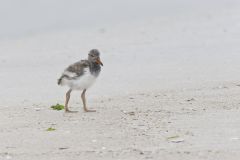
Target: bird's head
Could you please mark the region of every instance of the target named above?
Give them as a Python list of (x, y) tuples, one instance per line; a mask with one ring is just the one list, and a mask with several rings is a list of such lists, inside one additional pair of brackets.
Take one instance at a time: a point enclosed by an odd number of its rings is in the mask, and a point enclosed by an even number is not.
[(97, 49), (94, 49), (90, 50), (90, 51), (88, 55), (88, 60), (91, 62), (96, 63), (102, 66), (103, 66), (103, 64), (100, 59), (100, 53)]

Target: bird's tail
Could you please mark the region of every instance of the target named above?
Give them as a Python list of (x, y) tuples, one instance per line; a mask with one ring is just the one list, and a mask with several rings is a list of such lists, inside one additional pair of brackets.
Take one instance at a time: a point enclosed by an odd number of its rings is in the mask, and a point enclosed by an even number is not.
[(58, 83), (57, 81), (58, 85), (65, 85), (67, 79), (69, 79), (69, 76), (67, 75), (63, 75), (58, 79)]
[(64, 75), (62, 75), (58, 80), (57, 84), (60, 85), (62, 85), (62, 81), (64, 77)]
[(57, 84), (60, 85), (61, 85), (62, 78), (59, 78)]

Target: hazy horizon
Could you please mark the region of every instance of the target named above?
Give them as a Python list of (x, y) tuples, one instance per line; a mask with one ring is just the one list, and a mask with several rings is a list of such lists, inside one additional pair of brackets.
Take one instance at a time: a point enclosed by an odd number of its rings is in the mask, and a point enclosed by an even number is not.
[(85, 28), (107, 27), (110, 25), (116, 25), (138, 21), (145, 21), (154, 18), (162, 18), (170, 16), (186, 15), (187, 18), (189, 14), (198, 12), (211, 15), (211, 11), (227, 8), (235, 7), (240, 4), (237, 0), (219, 0), (209, 1), (205, 0), (200, 2), (188, 0), (174, 0), (170, 2), (153, 0), (148, 1), (144, 0), (118, 1), (105, 0), (101, 1), (94, 0), (94, 1), (81, 1), (72, 0), (68, 1), (64, 0), (44, 0), (38, 1), (22, 0), (20, 1), (16, 0), (6, 1), (0, 0), (0, 18), (1, 22), (0, 29), (0, 38), (13, 38), (17, 36), (25, 37), (32, 34), (53, 31), (74, 29), (79, 30)]

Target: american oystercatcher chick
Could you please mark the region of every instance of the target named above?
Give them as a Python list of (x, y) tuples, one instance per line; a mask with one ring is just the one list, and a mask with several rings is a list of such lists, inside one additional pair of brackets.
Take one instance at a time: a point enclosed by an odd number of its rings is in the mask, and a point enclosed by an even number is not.
[(100, 52), (96, 49), (91, 49), (88, 55), (88, 59), (79, 61), (71, 65), (65, 69), (62, 75), (58, 80), (58, 85), (67, 85), (70, 89), (68, 90), (66, 94), (65, 109), (66, 112), (73, 112), (68, 109), (68, 104), (70, 97), (70, 95), (73, 90), (82, 90), (81, 98), (83, 103), (84, 111), (89, 112), (95, 112), (95, 110), (89, 110), (86, 105), (86, 101), (85, 94), (87, 89), (94, 83), (96, 79), (99, 75), (101, 70), (101, 66), (103, 66), (103, 65), (100, 59)]

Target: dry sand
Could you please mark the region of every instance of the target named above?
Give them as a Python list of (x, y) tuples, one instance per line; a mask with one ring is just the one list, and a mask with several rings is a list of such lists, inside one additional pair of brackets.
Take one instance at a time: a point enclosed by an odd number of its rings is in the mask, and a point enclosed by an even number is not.
[[(165, 90), (150, 92), (140, 92), (123, 96), (113, 97), (91, 101), (91, 107), (99, 110), (95, 113), (85, 113), (81, 110), (76, 114), (66, 114), (61, 111), (50, 110), (48, 106), (34, 105), (27, 107), (18, 106), (14, 107), (1, 107), (0, 115), (1, 119), (0, 141), (1, 159), (8, 159), (29, 160), (33, 159), (40, 160), (48, 159), (53, 160), (99, 159), (103, 160), (114, 159), (168, 159), (172, 160), (179, 159), (230, 159), (234, 160), (240, 158), (239, 147), (240, 118), (239, 115), (239, 86), (232, 84), (225, 84), (224, 87), (214, 86), (203, 88), (180, 90)], [(72, 110), (79, 110), (80, 104), (75, 102)], [(50, 127), (57, 129), (54, 131), (45, 131)]]
[[(38, 33), (0, 40), (0, 77), (1, 81), (0, 104), (0, 160), (111, 160), (134, 160), (138, 159), (171, 160), (238, 160), (240, 156), (240, 125), (239, 106), (240, 102), (239, 45), (240, 34), (239, 25), (240, 5), (238, 1), (214, 1), (195, 4), (185, 3), (174, 12), (174, 8), (165, 9), (163, 5), (159, 6), (162, 10), (155, 12), (157, 7), (147, 15), (143, 15), (133, 21), (130, 20), (112, 24), (102, 24), (98, 26), (87, 28), (43, 31)], [(70, 102), (70, 109), (80, 111), (75, 114), (67, 114), (62, 111), (53, 111), (50, 106), (57, 103), (63, 104), (66, 88), (57, 86), (57, 79), (65, 67), (70, 64), (86, 57), (88, 51), (93, 48), (97, 48), (102, 52), (103, 70), (97, 82), (87, 93), (88, 104), (90, 109), (96, 109), (97, 113), (83, 113), (79, 92), (74, 92)], [(45, 131), (51, 127), (57, 130)], [(168, 7), (172, 5), (169, 1)], [(131, 11), (126, 10), (125, 14)], [(145, 9), (143, 4), (141, 9)]]

